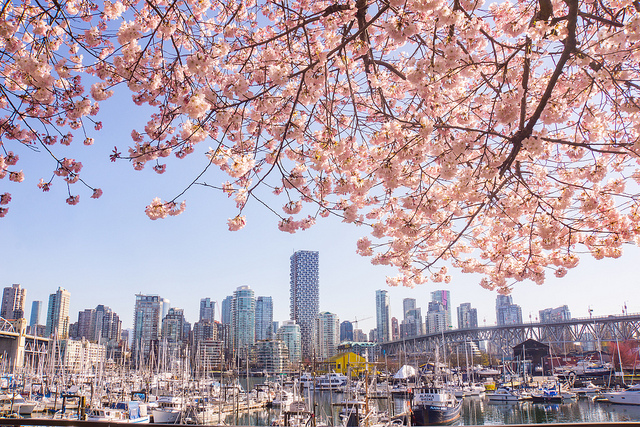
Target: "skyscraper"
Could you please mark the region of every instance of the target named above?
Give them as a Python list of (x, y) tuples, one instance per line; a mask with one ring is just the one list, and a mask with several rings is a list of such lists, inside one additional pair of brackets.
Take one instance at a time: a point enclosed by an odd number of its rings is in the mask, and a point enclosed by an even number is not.
[(390, 340), (390, 326), (389, 303), (388, 291), (384, 290), (376, 290), (376, 318), (377, 342), (385, 342)]
[(170, 358), (175, 358), (179, 356), (179, 352), (183, 343), (185, 322), (183, 309), (170, 307), (167, 314), (162, 321), (162, 330), (161, 328), (162, 344), (166, 355)]
[(437, 301), (431, 301), (428, 305), (428, 309), (426, 317), (426, 325), (427, 333), (430, 334), (444, 331), (448, 328), (447, 321), (447, 314), (446, 310), (441, 302)]
[(345, 341), (353, 341), (353, 324), (349, 321), (343, 321), (340, 325), (340, 342)]
[(315, 251), (297, 251), (290, 257), (290, 316), (300, 327), (301, 332), (302, 352), (302, 357), (311, 357), (313, 354), (313, 330), (314, 322), (319, 313), (319, 252)]
[(230, 325), (231, 323), (231, 311), (233, 299), (233, 296), (228, 296), (222, 301), (221, 308), (221, 323), (226, 325)]
[(445, 315), (445, 329), (448, 329), (452, 327), (452, 309), (451, 304), (450, 291), (446, 290), (437, 290), (432, 292), (431, 293), (431, 301), (441, 303), (444, 309)]
[(457, 309), (458, 324), (458, 328), (461, 329), (478, 328), (477, 310), (476, 308), (472, 308), (470, 303), (462, 303)]
[(7, 319), (19, 319), (25, 317), (26, 289), (21, 288), (20, 284), (14, 284), (10, 287), (5, 287), (3, 293), (2, 302), (0, 310), (0, 317)]
[(411, 310), (415, 309), (416, 307), (416, 299), (412, 298), (404, 298), (403, 301), (403, 320), (407, 320), (407, 313)]
[(146, 361), (152, 352), (157, 351), (159, 341), (161, 334), (162, 315), (164, 302), (163, 298), (157, 295), (149, 295), (137, 294), (134, 312), (134, 324), (132, 348), (132, 357), (133, 363), (137, 365)]
[(255, 341), (272, 339), (275, 334), (272, 329), (273, 317), (273, 306), (272, 297), (266, 296), (259, 296), (256, 301), (255, 326)]
[(255, 303), (254, 291), (248, 286), (241, 286), (236, 289), (233, 297), (231, 313), (231, 335), (234, 351), (244, 357), (248, 352), (250, 348), (255, 342)]
[(339, 320), (336, 314), (328, 312), (321, 312), (316, 319), (315, 332), (315, 337), (316, 357), (320, 360), (325, 360), (335, 355), (337, 351), (337, 347), (339, 342)]
[(503, 325), (522, 324), (522, 316), (521, 307), (513, 303), (511, 295), (498, 295), (496, 299), (496, 313), (497, 325)]
[(42, 301), (33, 301), (32, 303), (29, 326), (34, 327), (40, 324), (40, 317), (42, 306)]
[(46, 336), (52, 336), (56, 334), (59, 339), (65, 339), (68, 337), (69, 319), (69, 313), (70, 293), (65, 289), (59, 287), (56, 293), (50, 295), (48, 305), (45, 333)]
[(204, 298), (200, 300), (200, 304), (199, 321), (206, 319), (210, 321), (213, 325), (215, 318), (215, 301), (213, 301), (209, 298)]

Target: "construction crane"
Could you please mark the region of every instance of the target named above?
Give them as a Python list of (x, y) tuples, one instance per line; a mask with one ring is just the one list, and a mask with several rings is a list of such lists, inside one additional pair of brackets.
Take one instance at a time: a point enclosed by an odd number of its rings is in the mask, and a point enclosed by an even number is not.
[(370, 316), (369, 317), (358, 319), (357, 317), (352, 320), (349, 321), (353, 324), (354, 324), (354, 329), (358, 329), (358, 322), (361, 321), (367, 320), (372, 318), (374, 317)]

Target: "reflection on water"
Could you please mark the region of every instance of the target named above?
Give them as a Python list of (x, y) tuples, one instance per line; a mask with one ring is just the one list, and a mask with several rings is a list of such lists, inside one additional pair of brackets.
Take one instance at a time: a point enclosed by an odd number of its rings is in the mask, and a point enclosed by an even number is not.
[[(464, 399), (463, 403), (462, 416), (454, 425), (488, 425), (533, 424), (583, 422), (599, 423), (606, 422), (621, 422), (640, 421), (640, 406), (617, 405), (599, 402), (594, 402), (589, 399), (576, 399), (560, 404), (552, 404), (534, 403), (529, 401), (510, 403), (489, 402), (486, 398), (473, 397)], [(318, 420), (329, 425), (340, 425), (339, 412), (340, 408), (334, 404), (345, 398), (341, 393), (318, 392), (305, 395), (305, 402), (315, 402), (315, 412)], [(280, 409), (264, 409), (238, 414), (237, 420), (234, 416), (227, 417), (226, 423), (232, 425), (268, 426), (280, 416)], [(406, 400), (400, 399), (373, 399), (369, 402), (371, 407), (376, 407), (380, 411), (390, 410), (392, 414), (398, 414), (406, 404)]]

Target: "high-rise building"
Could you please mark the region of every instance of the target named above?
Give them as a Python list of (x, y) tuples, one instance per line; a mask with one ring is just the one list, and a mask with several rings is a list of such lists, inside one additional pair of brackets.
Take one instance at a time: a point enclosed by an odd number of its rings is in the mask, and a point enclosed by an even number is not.
[(65, 339), (68, 337), (69, 319), (69, 315), (70, 293), (65, 289), (59, 287), (56, 293), (50, 295), (49, 299), (45, 331), (45, 336), (51, 336), (56, 335), (60, 339)]
[(222, 301), (221, 308), (221, 323), (226, 325), (230, 325), (231, 323), (231, 312), (232, 308), (233, 296), (228, 296)]
[(121, 332), (122, 323), (118, 315), (110, 307), (102, 305), (98, 305), (95, 310), (95, 319), (94, 323), (95, 327), (93, 334), (93, 341), (100, 343), (118, 343)]
[(84, 339), (88, 341), (94, 341), (95, 323), (95, 309), (86, 309), (78, 313), (78, 317), (77, 328), (72, 334), (70, 331), (70, 337), (78, 339)]
[(436, 333), (444, 331), (448, 329), (447, 324), (447, 314), (446, 310), (441, 302), (437, 301), (431, 301), (428, 306), (428, 310), (426, 318), (426, 325), (427, 333), (430, 334)]
[(496, 317), (497, 325), (501, 325), (518, 324), (522, 323), (521, 310), (519, 306), (513, 303), (511, 295), (498, 295), (496, 299)]
[(215, 320), (215, 301), (213, 301), (209, 298), (204, 298), (200, 300), (200, 304), (199, 321), (207, 319), (213, 324)]
[(249, 350), (255, 342), (255, 302), (254, 291), (248, 286), (241, 286), (236, 289), (233, 297), (231, 315), (231, 329), (232, 347), (236, 353), (243, 357), (248, 355)]
[(496, 312), (497, 326), (505, 325), (522, 324), (522, 316), (521, 307), (513, 303), (511, 295), (498, 295), (496, 299)]
[(275, 334), (272, 328), (273, 326), (273, 304), (272, 297), (268, 296), (260, 296), (256, 299), (255, 320), (255, 339), (256, 341), (272, 339)]
[(137, 294), (134, 312), (134, 317), (133, 340), (131, 349), (133, 363), (138, 366), (141, 363), (146, 362), (152, 353), (157, 354), (158, 345), (161, 335), (162, 315), (164, 302), (163, 298), (157, 295), (149, 295)]
[(478, 328), (477, 308), (472, 308), (470, 303), (462, 303), (457, 309), (458, 324), (458, 328), (461, 329)]
[(563, 305), (563, 306), (555, 308), (550, 308), (544, 309), (539, 311), (539, 319), (541, 323), (548, 323), (564, 321), (571, 319), (571, 314), (567, 305)]
[(445, 313), (445, 329), (452, 328), (452, 309), (451, 304), (450, 291), (446, 290), (438, 290), (431, 292), (431, 301), (441, 303), (444, 309)]
[(398, 340), (400, 337), (400, 332), (398, 320), (396, 317), (392, 317), (391, 320), (391, 340)]
[(290, 258), (290, 317), (300, 326), (302, 345), (302, 357), (310, 357), (313, 355), (313, 329), (315, 320), (319, 313), (319, 252), (315, 251), (297, 251)]
[(378, 342), (386, 342), (390, 340), (390, 326), (389, 303), (389, 298), (388, 291), (384, 290), (376, 290), (376, 338)]
[(316, 357), (320, 360), (325, 360), (333, 356), (337, 353), (337, 347), (339, 343), (339, 320), (336, 314), (328, 312), (321, 312), (316, 319), (315, 332), (315, 339)]
[(40, 317), (42, 306), (42, 301), (33, 301), (32, 303), (29, 326), (34, 327), (40, 324)]
[(403, 320), (406, 320), (408, 312), (416, 308), (416, 299), (412, 298), (404, 298), (403, 301)]
[(20, 319), (25, 317), (26, 289), (21, 288), (20, 284), (14, 284), (10, 287), (4, 287), (2, 301), (0, 312), (0, 317), (11, 320)]
[(297, 365), (301, 360), (301, 334), (300, 327), (293, 320), (283, 321), (283, 323), (278, 330), (275, 339), (283, 341), (288, 350), (288, 359), (290, 364)]
[(347, 341), (353, 341), (353, 324), (349, 321), (344, 321), (340, 323), (340, 342)]
[(170, 359), (174, 359), (180, 356), (180, 350), (183, 344), (184, 332), (184, 326), (185, 322), (183, 309), (171, 307), (168, 311), (167, 315), (163, 318), (161, 331), (162, 341), (162, 346), (165, 351), (165, 355)]
[(211, 340), (218, 340), (218, 327), (217, 322), (211, 322), (207, 319), (203, 319), (193, 324), (193, 340), (195, 347), (200, 341)]
[(423, 334), (424, 332), (423, 324), (422, 319), (421, 308), (414, 308), (408, 310), (405, 314), (405, 318), (402, 322), (400, 329), (400, 335), (404, 338), (416, 336)]

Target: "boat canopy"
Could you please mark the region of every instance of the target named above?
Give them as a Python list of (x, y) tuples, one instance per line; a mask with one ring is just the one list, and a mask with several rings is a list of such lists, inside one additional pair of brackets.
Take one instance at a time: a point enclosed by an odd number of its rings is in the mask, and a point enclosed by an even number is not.
[(394, 376), (394, 379), (404, 379), (416, 376), (416, 372), (415, 368), (409, 365), (403, 365), (397, 372)]

